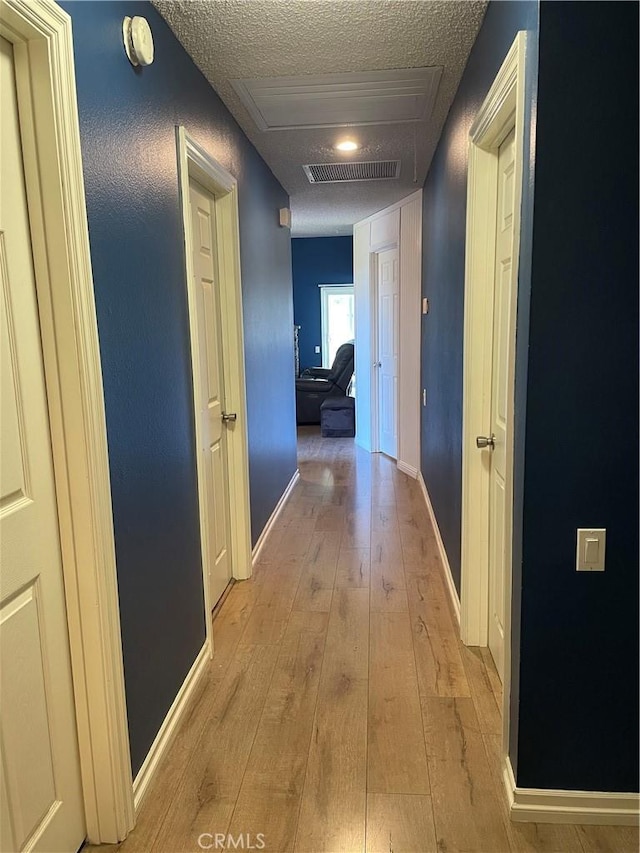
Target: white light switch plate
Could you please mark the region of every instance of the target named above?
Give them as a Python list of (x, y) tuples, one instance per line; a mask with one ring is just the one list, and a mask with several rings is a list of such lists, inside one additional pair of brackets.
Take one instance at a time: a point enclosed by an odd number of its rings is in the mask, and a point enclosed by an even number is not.
[(605, 571), (606, 529), (577, 529), (577, 536), (576, 563), (576, 571)]
[(316, 354), (320, 354), (321, 350), (320, 346), (315, 346), (315, 352)]

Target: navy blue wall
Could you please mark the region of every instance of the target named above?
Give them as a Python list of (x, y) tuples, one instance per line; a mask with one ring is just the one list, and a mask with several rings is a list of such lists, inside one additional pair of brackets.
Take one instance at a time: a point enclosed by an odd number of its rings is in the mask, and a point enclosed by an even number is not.
[(322, 346), (321, 329), (321, 310), (319, 284), (343, 284), (353, 282), (353, 238), (349, 236), (341, 237), (311, 238), (298, 238), (292, 240), (293, 291), (295, 323), (301, 326), (300, 333), (300, 368), (322, 365), (322, 355), (314, 352), (315, 346)]
[[(277, 209), (288, 206), (288, 197), (153, 7), (145, 2), (64, 3), (73, 20), (82, 149), (105, 391), (127, 699), (133, 769), (137, 772), (168, 709), (205, 639), (200, 555), (188, 328), (181, 215), (176, 166), (175, 125), (184, 124), (192, 136), (238, 178), (248, 407), (252, 526), (254, 541), (296, 468), (292, 338), (293, 322), (289, 232), (277, 226)], [(138, 14), (150, 20), (157, 56), (152, 66), (138, 71), (129, 64), (122, 48), (122, 18)]]
[[(638, 119), (638, 4), (625, 2), (551, 3), (541, 4), (538, 114), (525, 451), (518, 755), (517, 783), (523, 787), (624, 791), (638, 791)], [(606, 572), (593, 574), (574, 571), (576, 527), (607, 528)]]
[[(421, 469), (432, 500), (456, 585), (460, 589), (462, 441), (462, 397), (464, 286), (468, 135), (472, 123), (518, 31), (528, 31), (527, 101), (530, 108), (535, 96), (535, 70), (538, 11), (536, 2), (494, 2), (489, 5), (484, 22), (470, 56), (425, 183), (423, 198), (423, 296), (429, 297), (430, 313), (422, 318), (422, 387), (427, 389), (427, 407), (422, 410), (422, 446)], [(526, 186), (523, 199), (523, 221), (531, 205), (531, 190)], [(521, 250), (527, 253), (527, 225), (524, 221)], [(526, 143), (525, 162), (529, 162), (529, 147)]]

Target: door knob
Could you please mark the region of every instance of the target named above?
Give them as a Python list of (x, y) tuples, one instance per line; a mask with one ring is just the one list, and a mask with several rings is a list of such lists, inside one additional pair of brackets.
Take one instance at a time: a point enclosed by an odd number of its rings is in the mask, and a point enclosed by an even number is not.
[(223, 412), (222, 415), (222, 421), (225, 423), (236, 422), (237, 420), (237, 414), (235, 413), (229, 413)]
[(476, 436), (476, 446), (481, 449), (489, 447), (489, 448), (494, 449), (495, 447), (495, 434), (492, 433), (490, 437), (482, 436)]
[(379, 361), (375, 362), (373, 364), (374, 367), (379, 368), (382, 366), (382, 363)]

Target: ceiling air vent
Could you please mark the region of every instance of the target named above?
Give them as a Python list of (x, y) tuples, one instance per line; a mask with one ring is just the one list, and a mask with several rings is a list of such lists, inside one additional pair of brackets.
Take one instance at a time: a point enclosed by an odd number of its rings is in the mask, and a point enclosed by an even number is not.
[(303, 165), (303, 169), (310, 183), (328, 183), (381, 180), (398, 178), (400, 173), (400, 160), (389, 160), (387, 161), (352, 162)]

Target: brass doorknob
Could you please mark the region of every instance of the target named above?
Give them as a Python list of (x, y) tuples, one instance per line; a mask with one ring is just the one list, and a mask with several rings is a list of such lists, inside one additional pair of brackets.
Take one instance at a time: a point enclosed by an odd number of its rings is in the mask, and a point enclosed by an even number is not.
[(237, 414), (235, 413), (229, 413), (223, 412), (222, 415), (222, 421), (225, 423), (236, 422), (237, 420)]

